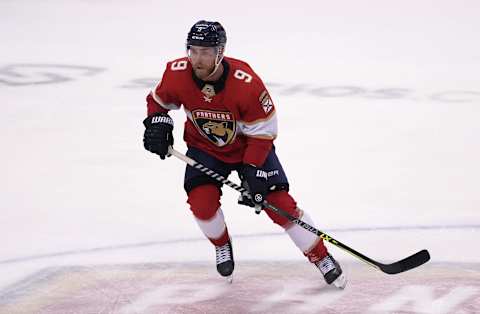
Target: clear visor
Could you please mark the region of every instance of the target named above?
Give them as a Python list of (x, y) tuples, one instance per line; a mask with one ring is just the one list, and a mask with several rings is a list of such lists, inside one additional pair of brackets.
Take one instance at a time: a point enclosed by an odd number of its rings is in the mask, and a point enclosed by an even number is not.
[(220, 65), (223, 59), (224, 46), (208, 47), (190, 45), (186, 45), (187, 55), (191, 63), (200, 60), (204, 59), (207, 63), (213, 61), (214, 65), (213, 69), (207, 78), (211, 76), (216, 72)]
[(187, 45), (186, 47), (187, 55), (190, 59), (193, 56), (197, 57), (201, 57), (214, 58), (218, 55), (219, 49), (219, 47), (207, 47), (197, 46)]

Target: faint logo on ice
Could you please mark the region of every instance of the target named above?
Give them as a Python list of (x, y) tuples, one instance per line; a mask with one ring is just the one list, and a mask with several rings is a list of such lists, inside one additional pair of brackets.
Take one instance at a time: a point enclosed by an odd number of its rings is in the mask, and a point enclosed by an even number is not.
[[(470, 103), (480, 100), (480, 90), (447, 90), (425, 93), (413, 89), (401, 87), (387, 87), (371, 88), (362, 86), (350, 85), (335, 85), (319, 86), (307, 84), (291, 84), (285, 83), (267, 82), (266, 85), (270, 91), (279, 96), (294, 96), (301, 95), (327, 99), (355, 98), (383, 101), (410, 100), (411, 101), (427, 101), (445, 103)], [(130, 89), (147, 89), (158, 84), (159, 78), (148, 77), (131, 80), (118, 87)]]
[(11, 86), (40, 85), (41, 84), (55, 84), (74, 80), (81, 76), (93, 76), (105, 70), (104, 68), (78, 65), (52, 64), (31, 64), (11, 64), (0, 68), (0, 84)]
[[(415, 102), (424, 101), (437, 103), (458, 104), (463, 103), (467, 104), (480, 101), (480, 90), (452, 89), (426, 92), (400, 86), (388, 86), (370, 87), (354, 85), (314, 85), (303, 83), (297, 83), (293, 84), (287, 83), (267, 82), (266, 85), (274, 97), (305, 96), (322, 99), (366, 99), (380, 102), (384, 104), (394, 104), (398, 100), (402, 100)], [(19, 63), (17, 64), (10, 64), (0, 68), (0, 85), (17, 87), (60, 83), (77, 80), (81, 77), (92, 77), (108, 69), (105, 68), (79, 65), (31, 63)], [(159, 77), (141, 77), (128, 80), (116, 86), (117, 88), (130, 89), (142, 89), (146, 90), (157, 85), (160, 79)], [(268, 111), (270, 107), (267, 105), (264, 110)]]
[(386, 277), (361, 264), (343, 264), (351, 280), (344, 291), (326, 285), (320, 275), (304, 262), (255, 261), (250, 262), (242, 261), (232, 285), (219, 277), (210, 263), (182, 262), (169, 263), (109, 264), (86, 266), (55, 266), (40, 270), (7, 287), (0, 290), (0, 313), (19, 313), (18, 309), (28, 309), (23, 312), (48, 314), (61, 313), (114, 313), (118, 314), (143, 313), (273, 313), (284, 314), (297, 313), (301, 314), (320, 313), (364, 313), (375, 314), (392, 313), (441, 314), (480, 313), (480, 288), (478, 284), (480, 276), (478, 263), (452, 267), (450, 263), (429, 265), (400, 277)]

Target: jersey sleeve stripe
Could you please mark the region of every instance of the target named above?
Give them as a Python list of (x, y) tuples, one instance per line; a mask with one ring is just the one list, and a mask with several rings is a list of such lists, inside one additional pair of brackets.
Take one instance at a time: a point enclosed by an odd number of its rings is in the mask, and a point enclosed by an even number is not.
[(266, 119), (257, 120), (253, 122), (249, 122), (247, 123), (243, 121), (237, 121), (237, 125), (240, 133), (244, 134), (245, 136), (264, 139), (275, 139), (277, 135), (277, 118), (275, 112)]
[(276, 138), (276, 134), (275, 136), (261, 135), (247, 135), (247, 137), (252, 138), (260, 139), (265, 140), (275, 140)]
[(172, 103), (168, 104), (164, 103), (160, 98), (155, 92), (156, 87), (154, 90), (152, 90), (150, 94), (151, 94), (156, 103), (165, 109), (170, 110), (176, 110), (180, 108), (181, 107), (177, 105)]
[(271, 111), (267, 117), (251, 121), (247, 122), (245, 121), (240, 121), (245, 125), (253, 125), (267, 121), (274, 117), (276, 120), (276, 113), (274, 109), (273, 111)]

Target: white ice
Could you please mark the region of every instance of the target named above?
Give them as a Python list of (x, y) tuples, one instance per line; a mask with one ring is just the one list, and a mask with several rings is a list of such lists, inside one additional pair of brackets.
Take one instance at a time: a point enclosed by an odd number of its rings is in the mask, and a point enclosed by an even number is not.
[[(189, 211), (182, 185), (185, 164), (173, 158), (163, 161), (143, 149), (142, 140), (147, 84), (134, 83), (134, 79), (160, 79), (167, 61), (184, 55), (185, 36), (190, 26), (200, 18), (221, 20), (228, 33), (227, 55), (247, 60), (269, 87), (279, 115), (279, 136), (275, 144), (290, 180), (292, 194), (317, 223), (317, 227), (369, 256), (386, 261), (399, 259), (422, 248), (429, 248), (433, 261), (454, 262), (479, 262), (480, 208), (480, 9), (479, 1), (295, 1), (282, 4), (272, 1), (215, 2), (163, 1), (59, 1), (4, 0), (0, 2), (0, 239), (0, 289), (46, 266), (169, 261), (211, 261), (212, 249), (201, 235)], [(224, 187), (223, 209), (236, 246), (236, 260), (299, 260), (304, 258), (266, 215), (256, 216), (250, 209), (236, 205), (236, 194)], [(16, 66), (22, 77), (8, 72), (7, 67), (20, 64), (89, 66), (104, 69), (90, 76), (81, 71), (58, 68), (55, 73), (74, 79), (56, 84), (21, 84), (47, 78), (45, 68)], [(182, 139), (184, 112), (174, 112), (176, 149), (186, 151)], [(400, 227), (393, 230), (354, 231), (355, 228)], [(351, 258), (332, 247), (334, 253), (341, 261)], [(184, 238), (184, 242), (169, 244), (161, 243)]]

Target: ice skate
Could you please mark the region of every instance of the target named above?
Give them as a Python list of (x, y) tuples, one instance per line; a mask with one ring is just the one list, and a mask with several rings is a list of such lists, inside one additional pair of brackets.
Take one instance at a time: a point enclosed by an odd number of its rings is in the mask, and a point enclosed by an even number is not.
[(344, 289), (346, 285), (347, 281), (345, 276), (340, 266), (336, 260), (329, 254), (321, 260), (314, 263), (318, 268), (321, 272), (327, 284), (333, 284), (336, 288)]
[(230, 284), (233, 280), (233, 275), (232, 275), (234, 268), (233, 250), (230, 239), (225, 245), (221, 246), (215, 246), (216, 254), (216, 265), (218, 273), (222, 276), (226, 278)]

